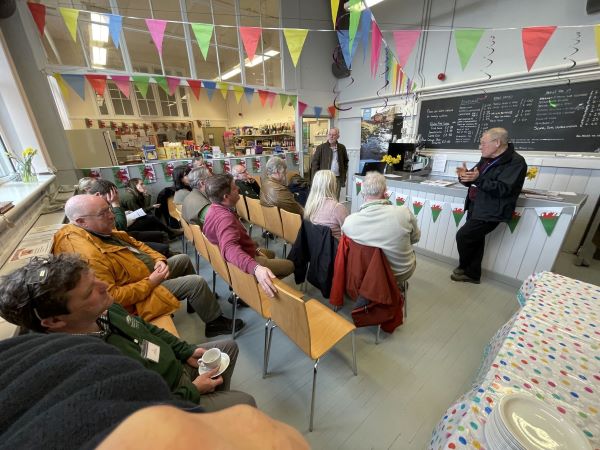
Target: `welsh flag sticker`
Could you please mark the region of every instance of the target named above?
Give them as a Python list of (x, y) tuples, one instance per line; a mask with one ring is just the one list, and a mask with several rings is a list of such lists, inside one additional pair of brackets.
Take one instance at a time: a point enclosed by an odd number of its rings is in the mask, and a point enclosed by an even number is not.
[(522, 207), (517, 207), (514, 212), (513, 210), (512, 216), (508, 223), (508, 226), (512, 234), (517, 226), (523, 214), (524, 208)]
[(562, 212), (562, 207), (547, 207), (543, 208), (535, 208), (537, 216), (538, 216), (549, 238), (551, 236), (554, 229)]
[(425, 198), (412, 197), (412, 203), (413, 209), (415, 216), (418, 216), (425, 203)]
[(464, 207), (465, 206), (461, 203), (451, 203), (452, 213), (456, 226), (458, 227), (465, 214)]
[(397, 206), (402, 206), (406, 203), (407, 197), (405, 194), (398, 193), (397, 192), (395, 201)]
[(356, 191), (357, 196), (359, 194), (360, 194), (362, 186), (362, 181), (363, 180), (357, 179), (355, 183)]
[(434, 224), (437, 220), (443, 208), (443, 204), (438, 202), (432, 202), (434, 203), (430, 203), (431, 213)]

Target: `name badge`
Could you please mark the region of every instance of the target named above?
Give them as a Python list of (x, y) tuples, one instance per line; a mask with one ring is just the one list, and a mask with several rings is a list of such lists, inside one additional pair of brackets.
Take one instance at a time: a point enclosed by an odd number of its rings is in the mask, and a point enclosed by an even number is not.
[(145, 359), (157, 363), (159, 362), (160, 354), (160, 348), (158, 345), (146, 340), (143, 340), (141, 346), (141, 356)]

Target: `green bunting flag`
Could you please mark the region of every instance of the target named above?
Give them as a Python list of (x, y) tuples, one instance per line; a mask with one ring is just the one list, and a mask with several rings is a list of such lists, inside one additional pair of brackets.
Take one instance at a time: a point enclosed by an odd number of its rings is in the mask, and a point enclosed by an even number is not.
[(467, 29), (463, 30), (454, 30), (455, 38), (455, 42), (462, 69), (465, 69), (484, 32), (484, 29)]
[(550, 237), (555, 227), (562, 212), (562, 207), (547, 207), (543, 208), (535, 208), (537, 214), (548, 237)]
[(162, 76), (155, 76), (157, 75), (153, 76), (153, 77), (155, 81), (164, 91), (168, 96), (169, 94), (169, 90), (168, 83), (166, 77)]
[(199, 46), (202, 54), (206, 61), (209, 48), (210, 41), (213, 33), (214, 25), (210, 24), (200, 23), (192, 23), (191, 26)]
[(456, 225), (458, 228), (458, 226), (465, 214), (464, 207), (464, 205), (459, 203), (457, 204), (452, 202), (451, 206), (452, 210), (452, 214)]
[(430, 203), (431, 213), (434, 224), (437, 220), (441, 212), (442, 212), (443, 206), (441, 203)]
[(415, 217), (416, 216), (418, 216), (423, 207), (425, 203), (425, 199), (421, 198), (413, 197), (412, 200), (412, 204)]
[(143, 98), (146, 98), (150, 79), (150, 77), (146, 76), (137, 76), (133, 75), (133, 81), (135, 86), (139, 91)]

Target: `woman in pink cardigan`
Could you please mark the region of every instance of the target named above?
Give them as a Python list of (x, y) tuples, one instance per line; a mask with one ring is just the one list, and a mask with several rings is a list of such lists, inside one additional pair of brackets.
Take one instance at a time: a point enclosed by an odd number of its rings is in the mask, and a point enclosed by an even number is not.
[(331, 227), (332, 235), (339, 240), (341, 236), (341, 228), (348, 214), (345, 206), (337, 201), (337, 181), (335, 176), (331, 170), (319, 170), (314, 176), (309, 195), (305, 207), (304, 214), (304, 218), (315, 224)]

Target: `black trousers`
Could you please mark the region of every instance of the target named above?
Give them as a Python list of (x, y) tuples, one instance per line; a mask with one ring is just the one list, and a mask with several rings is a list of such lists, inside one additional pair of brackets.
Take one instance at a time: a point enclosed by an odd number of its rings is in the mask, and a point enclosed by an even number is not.
[(500, 222), (490, 222), (474, 219), (467, 218), (466, 223), (458, 230), (456, 235), (457, 249), (459, 253), (459, 268), (463, 269), (465, 274), (471, 278), (479, 280), (481, 276), (481, 265), (484, 253), (485, 241), (485, 236), (496, 228)]

